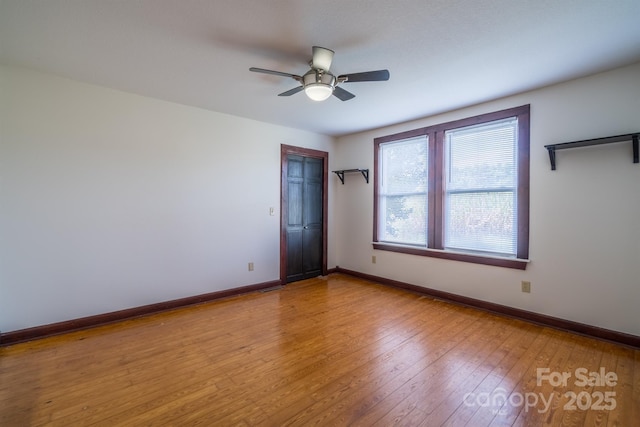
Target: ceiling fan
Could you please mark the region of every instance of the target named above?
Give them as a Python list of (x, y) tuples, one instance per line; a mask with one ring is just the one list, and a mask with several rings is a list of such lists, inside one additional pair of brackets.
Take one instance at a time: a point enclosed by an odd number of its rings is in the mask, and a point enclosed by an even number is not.
[(314, 45), (312, 49), (313, 54), (312, 59), (309, 63), (311, 68), (308, 72), (301, 76), (283, 72), (253, 67), (250, 68), (250, 71), (292, 78), (302, 85), (281, 93), (277, 96), (290, 96), (304, 90), (306, 95), (311, 99), (315, 101), (323, 101), (330, 97), (332, 94), (342, 101), (348, 101), (356, 96), (337, 85), (344, 83), (372, 81), (384, 81), (389, 80), (389, 71), (385, 69), (373, 71), (340, 75), (336, 76), (330, 72), (330, 68), (334, 53), (332, 50)]

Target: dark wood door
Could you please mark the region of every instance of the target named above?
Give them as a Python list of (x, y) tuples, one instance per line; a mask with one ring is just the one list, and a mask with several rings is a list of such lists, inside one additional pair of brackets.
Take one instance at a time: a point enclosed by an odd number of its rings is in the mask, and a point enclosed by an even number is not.
[(322, 275), (323, 259), (323, 160), (318, 158), (306, 157), (298, 155), (288, 155), (286, 181), (287, 188), (286, 213), (286, 281), (289, 282), (318, 276)]

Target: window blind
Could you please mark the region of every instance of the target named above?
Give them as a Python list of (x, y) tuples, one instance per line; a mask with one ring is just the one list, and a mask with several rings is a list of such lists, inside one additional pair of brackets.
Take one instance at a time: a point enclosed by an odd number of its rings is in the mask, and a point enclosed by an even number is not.
[(485, 252), (498, 255), (515, 257), (517, 252), (517, 131), (518, 127), (516, 117), (478, 125), (455, 129), (445, 132), (445, 183), (444, 248), (454, 250)]
[(379, 157), (380, 161), (381, 184), (379, 193), (380, 219), (378, 223), (378, 234), (380, 241), (413, 245), (426, 246), (427, 241), (428, 185), (428, 139), (425, 135), (380, 145)]

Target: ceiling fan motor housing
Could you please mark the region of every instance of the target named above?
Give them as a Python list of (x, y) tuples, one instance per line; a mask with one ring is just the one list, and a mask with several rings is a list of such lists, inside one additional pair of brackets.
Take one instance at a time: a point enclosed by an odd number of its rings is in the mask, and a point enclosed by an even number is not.
[(328, 86), (333, 89), (335, 86), (336, 81), (336, 77), (330, 73), (325, 71), (312, 69), (302, 76), (303, 80), (303, 86), (306, 87), (310, 85), (323, 85)]

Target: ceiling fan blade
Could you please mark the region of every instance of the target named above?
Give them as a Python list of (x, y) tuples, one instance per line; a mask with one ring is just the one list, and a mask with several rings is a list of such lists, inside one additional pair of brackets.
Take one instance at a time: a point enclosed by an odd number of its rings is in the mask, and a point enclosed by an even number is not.
[(340, 99), (342, 101), (346, 101), (351, 99), (355, 97), (355, 95), (345, 90), (340, 87), (335, 87), (334, 90), (333, 95)]
[(262, 73), (274, 75), (286, 77), (290, 77), (296, 79), (301, 79), (301, 77), (293, 74), (277, 71), (264, 69), (260, 68), (252, 67), (249, 70), (253, 72), (257, 72)]
[(329, 71), (332, 62), (334, 51), (329, 49), (317, 46), (312, 47), (313, 54), (312, 63), (311, 65), (313, 69), (320, 69), (325, 71)]
[(380, 70), (350, 74), (340, 75), (338, 78), (338, 80), (346, 79), (344, 81), (345, 83), (352, 82), (378, 81), (384, 81), (389, 80), (390, 75), (388, 70)]
[(299, 92), (303, 90), (303, 86), (299, 86), (299, 87), (294, 88), (279, 94), (278, 96), (290, 96)]

